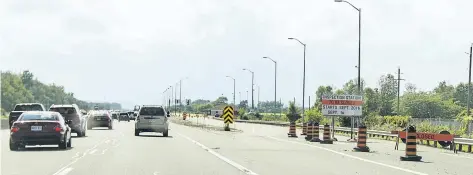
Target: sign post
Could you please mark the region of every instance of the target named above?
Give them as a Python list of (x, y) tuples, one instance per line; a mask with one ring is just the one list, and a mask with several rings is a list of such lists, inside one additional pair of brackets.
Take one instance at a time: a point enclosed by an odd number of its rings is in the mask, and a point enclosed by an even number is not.
[(224, 122), (225, 125), (224, 130), (226, 131), (230, 131), (229, 123), (230, 124), (234, 123), (233, 122), (234, 114), (234, 110), (232, 106), (226, 106), (223, 111), (223, 117), (222, 115)]
[[(353, 117), (354, 117), (362, 116), (362, 107), (363, 101), (362, 96), (358, 95), (326, 95), (322, 96), (322, 112), (324, 116), (332, 116), (332, 127), (334, 130), (334, 116), (352, 117), (351, 134), (351, 139), (347, 140), (349, 141), (356, 141), (353, 134), (354, 132)], [(332, 136), (334, 135), (332, 132)]]

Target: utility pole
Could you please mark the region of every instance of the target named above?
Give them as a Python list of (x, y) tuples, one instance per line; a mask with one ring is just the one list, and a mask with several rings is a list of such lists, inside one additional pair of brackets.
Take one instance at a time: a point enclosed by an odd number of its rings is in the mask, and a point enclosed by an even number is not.
[[(472, 64), (473, 47), (473, 42), (470, 47), (470, 51), (469, 64), (469, 75), (468, 86), (467, 109), (467, 116), (470, 116), (470, 108), (471, 92), (471, 80)], [(473, 121), (468, 123), (468, 134), (471, 134), (472, 130), (472, 126), (471, 126)]]
[(397, 71), (398, 78), (394, 80), (397, 80), (397, 91), (398, 89), (397, 96), (397, 115), (400, 115), (400, 82), (401, 80), (405, 80), (406, 79), (401, 79), (401, 74), (402, 74), (400, 70), (400, 67), (398, 67), (398, 73)]
[(471, 90), (471, 81), (472, 63), (473, 47), (473, 42), (470, 47), (470, 51), (469, 55), (470, 53), (469, 62), (469, 68), (468, 89), (467, 106), (467, 115), (470, 115), (470, 106)]

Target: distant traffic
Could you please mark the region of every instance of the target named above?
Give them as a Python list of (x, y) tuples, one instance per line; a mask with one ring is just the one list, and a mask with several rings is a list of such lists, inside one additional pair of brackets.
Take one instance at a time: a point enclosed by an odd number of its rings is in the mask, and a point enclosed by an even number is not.
[(107, 110), (101, 110), (96, 106), (93, 110), (87, 111), (80, 109), (78, 105), (74, 104), (53, 104), (47, 111), (42, 103), (21, 103), (15, 105), (13, 111), (9, 114), (10, 136), (9, 142), (10, 150), (15, 151), (27, 148), (25, 146), (56, 145), (61, 149), (66, 149), (72, 146), (72, 138), (71, 133), (76, 133), (78, 138), (86, 136), (87, 131), (99, 127), (105, 127), (112, 131), (114, 127), (114, 120), (121, 122), (126, 122), (135, 121), (135, 136), (142, 132), (155, 132), (162, 133), (164, 137), (168, 136), (169, 125), (168, 118), (171, 115), (162, 106), (154, 105), (137, 105), (133, 111)]

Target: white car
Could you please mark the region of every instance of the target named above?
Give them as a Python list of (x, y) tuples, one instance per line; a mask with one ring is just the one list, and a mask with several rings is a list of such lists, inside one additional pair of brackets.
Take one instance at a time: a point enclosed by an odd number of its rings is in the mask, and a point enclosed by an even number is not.
[(143, 105), (139, 110), (136, 118), (135, 127), (135, 136), (139, 136), (140, 132), (155, 132), (162, 133), (164, 137), (168, 137), (169, 124), (168, 120), (169, 114), (166, 114), (165, 110), (162, 106), (154, 105)]

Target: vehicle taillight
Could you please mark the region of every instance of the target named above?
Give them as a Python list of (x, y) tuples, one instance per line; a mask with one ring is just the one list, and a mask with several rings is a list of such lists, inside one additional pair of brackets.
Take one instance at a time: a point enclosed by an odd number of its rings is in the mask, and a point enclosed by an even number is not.
[(14, 127), (11, 128), (11, 132), (15, 132), (19, 131), (19, 127), (14, 126)]
[(60, 125), (56, 125), (54, 129), (56, 132), (61, 132), (62, 131), (62, 127)]

